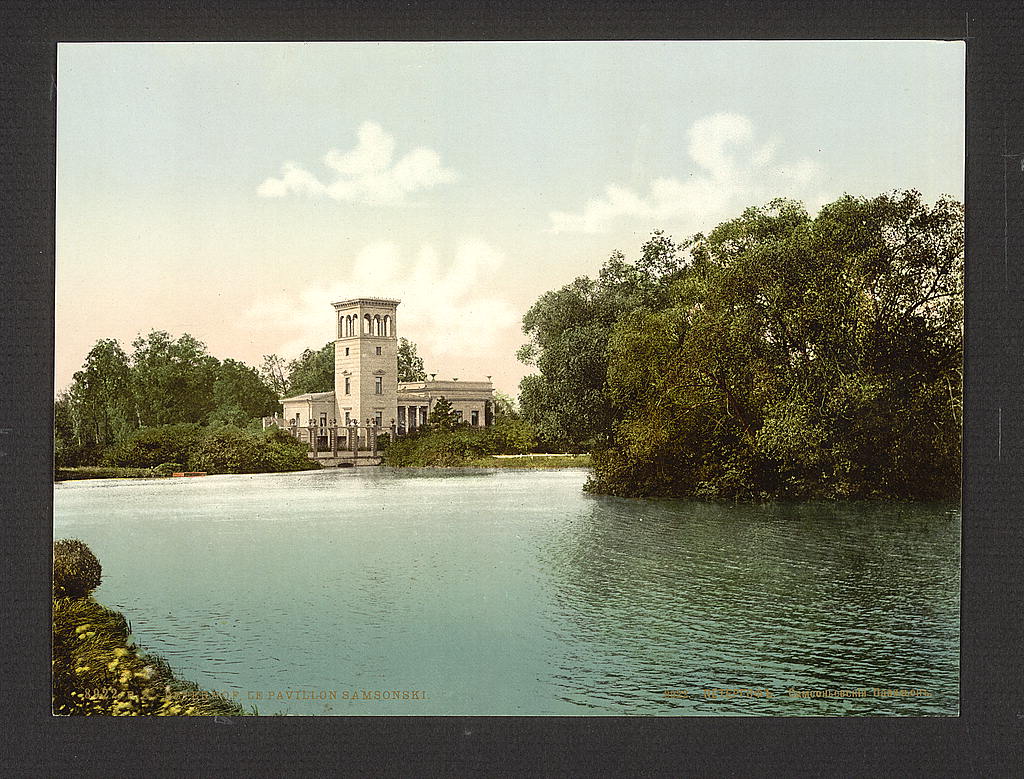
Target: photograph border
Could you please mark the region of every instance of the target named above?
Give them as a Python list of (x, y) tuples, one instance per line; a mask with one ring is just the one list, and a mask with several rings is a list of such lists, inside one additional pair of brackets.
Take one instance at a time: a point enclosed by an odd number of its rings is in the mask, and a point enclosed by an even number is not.
[[(1021, 758), (1021, 579), (1019, 573), (1022, 437), (1021, 356), (1024, 318), (1020, 254), (1024, 244), (1024, 122), (1019, 85), (1024, 74), (1020, 12), (1012, 2), (883, 4), (749, 3), (519, 4), (260, 3), (7, 3), (4, 145), (11, 175), (2, 196), (4, 217), (0, 230), (4, 277), (0, 454), (7, 520), (2, 531), (11, 566), (9, 606), (15, 623), (5, 631), (3, 662), (8, 720), (6, 759), (20, 773), (98, 773), (116, 765), (129, 774), (255, 774), (287, 769), (289, 775), (372, 771), (376, 774), (499, 774), (852, 775), (999, 774)], [(310, 40), (826, 39), (935, 39), (967, 41), (967, 264), (961, 646), (961, 714), (959, 718), (463, 717), (181, 718), (128, 726), (95, 718), (55, 718), (49, 714), (49, 567), (52, 536), (52, 447), (56, 45), (57, 41)]]

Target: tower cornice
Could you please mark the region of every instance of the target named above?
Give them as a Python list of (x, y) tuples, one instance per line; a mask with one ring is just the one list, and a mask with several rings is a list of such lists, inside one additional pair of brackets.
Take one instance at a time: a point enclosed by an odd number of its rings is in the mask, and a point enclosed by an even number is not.
[(336, 309), (359, 305), (368, 305), (397, 306), (401, 301), (397, 299), (393, 299), (369, 297), (361, 297), (335, 302), (331, 305)]

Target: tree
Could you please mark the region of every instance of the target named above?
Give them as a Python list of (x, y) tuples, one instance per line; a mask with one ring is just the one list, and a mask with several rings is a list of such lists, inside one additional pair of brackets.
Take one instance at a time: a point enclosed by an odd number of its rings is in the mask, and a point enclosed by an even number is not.
[(826, 206), (813, 220), (799, 204), (781, 200), (747, 212), (694, 241), (691, 271), (671, 286), (668, 306), (660, 310), (635, 310), (619, 319), (609, 339), (608, 392), (616, 419), (611, 445), (596, 453), (593, 490), (615, 494), (714, 497), (947, 497), (958, 490), (960, 437), (959, 406), (962, 355), (963, 213), (960, 204), (943, 199), (928, 207), (914, 191), (867, 199), (846, 197)]
[(332, 340), (318, 351), (306, 349), (298, 359), (291, 361), (288, 365), (287, 394), (291, 396), (308, 393), (333, 391), (335, 378), (335, 345)]
[(132, 367), (132, 384), (140, 427), (181, 423), (205, 423), (215, 407), (214, 388), (220, 361), (206, 354), (206, 345), (186, 333), (176, 340), (165, 331), (153, 331), (146, 337), (139, 337), (133, 342)]
[(101, 339), (90, 350), (80, 371), (76, 372), (71, 386), (57, 397), (54, 406), (54, 439), (55, 461), (58, 466), (79, 465), (97, 461), (104, 448), (122, 440), (136, 425), (135, 399), (133, 395), (128, 357), (115, 339)]
[(397, 355), (398, 366), (397, 373), (399, 382), (405, 382), (426, 381), (426, 376), (423, 359), (417, 355), (417, 349), (416, 344), (403, 337), (399, 339)]
[(277, 398), (281, 398), (286, 395), (288, 387), (287, 379), (288, 373), (288, 362), (275, 354), (263, 355), (263, 362), (259, 371), (260, 376), (266, 385), (270, 388)]
[(256, 370), (238, 361), (228, 358), (219, 365), (214, 386), (214, 400), (217, 408), (211, 413), (210, 420), (231, 424), (242, 425), (251, 420), (274, 414), (280, 409), (277, 395), (260, 377)]
[(670, 285), (687, 272), (682, 252), (685, 247), (657, 231), (644, 245), (637, 263), (628, 263), (620, 251), (613, 253), (600, 270), (597, 279), (582, 277), (556, 291), (547, 292), (528, 310), (523, 319), (523, 331), (531, 340), (518, 351), (520, 361), (537, 368), (538, 373), (525, 377), (520, 384), (520, 403), (524, 418), (536, 426), (541, 436), (549, 445), (591, 446), (611, 435), (614, 416), (606, 385), (608, 338), (615, 323), (624, 313), (640, 308), (657, 308), (665, 305)]
[(459, 424), (457, 414), (453, 409), (451, 403), (442, 395), (435, 403), (428, 418), (428, 424), (433, 428), (443, 431), (450, 431), (455, 429)]

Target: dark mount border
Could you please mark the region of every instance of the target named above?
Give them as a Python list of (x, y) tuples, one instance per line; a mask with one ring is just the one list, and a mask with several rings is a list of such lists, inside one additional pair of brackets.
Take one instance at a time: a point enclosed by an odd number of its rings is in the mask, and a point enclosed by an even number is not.
[[(0, 10), (4, 55), (0, 80), (0, 146), (4, 169), (0, 223), (0, 254), (5, 270), (0, 284), (0, 493), (4, 504), (3, 542), (11, 566), (6, 603), (15, 620), (3, 631), (1, 660), (9, 727), (3, 729), (2, 761), (17, 775), (183, 775), (466, 774), (783, 776), (826, 775), (1006, 775), (1022, 761), (1021, 580), (1019, 575), (1024, 411), (1021, 362), (1024, 342), (1021, 250), (1024, 246), (1024, 121), (1021, 110), (1024, 50), (1019, 2), (755, 2), (523, 3), (331, 2), (312, 0), (237, 2), (4, 2)], [(960, 38), (968, 40), (968, 258), (961, 718), (951, 719), (544, 718), (257, 718), (220, 723), (201, 719), (123, 722), (55, 719), (49, 716), (48, 575), (52, 509), (51, 458), (54, 248), (55, 41), (672, 39)]]

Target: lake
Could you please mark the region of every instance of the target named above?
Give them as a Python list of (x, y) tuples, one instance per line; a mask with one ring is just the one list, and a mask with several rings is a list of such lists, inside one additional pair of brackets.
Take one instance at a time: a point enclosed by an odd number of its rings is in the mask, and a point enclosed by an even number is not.
[(166, 658), (179, 676), (231, 696), (262, 714), (345, 715), (949, 715), (958, 714), (960, 510), (953, 504), (822, 503), (743, 505), (598, 497), (581, 492), (587, 471), (419, 470), (365, 468), (282, 474), (234, 475), (181, 479), (71, 481), (55, 484), (54, 536), (85, 540), (104, 566), (96, 600), (126, 615), (139, 645)]

